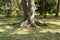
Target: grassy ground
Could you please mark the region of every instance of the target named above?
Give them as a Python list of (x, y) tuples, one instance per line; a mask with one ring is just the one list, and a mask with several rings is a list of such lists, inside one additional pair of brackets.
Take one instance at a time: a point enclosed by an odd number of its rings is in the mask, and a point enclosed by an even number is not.
[(33, 27), (29, 28), (24, 28), (22, 31), (21, 28), (17, 28), (16, 26), (2, 25), (2, 24), (7, 23), (11, 23), (18, 22), (23, 18), (18, 18), (14, 17), (12, 18), (4, 18), (0, 19), (0, 40), (60, 40), (60, 19), (58, 18), (53, 18), (55, 17), (49, 18), (38, 18), (38, 19), (43, 21), (43, 22), (47, 23), (48, 26), (38, 26), (35, 28), (31, 28)]

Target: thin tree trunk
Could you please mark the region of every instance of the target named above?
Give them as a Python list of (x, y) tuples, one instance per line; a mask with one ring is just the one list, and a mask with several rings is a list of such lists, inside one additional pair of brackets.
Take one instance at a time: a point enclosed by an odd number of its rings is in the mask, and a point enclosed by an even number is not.
[(44, 14), (44, 18), (46, 18), (46, 12), (47, 4), (47, 0), (44, 0), (45, 4), (44, 12), (45, 10)]
[(57, 9), (57, 13), (56, 11), (55, 17), (58, 17), (59, 9), (59, 0), (58, 0)]

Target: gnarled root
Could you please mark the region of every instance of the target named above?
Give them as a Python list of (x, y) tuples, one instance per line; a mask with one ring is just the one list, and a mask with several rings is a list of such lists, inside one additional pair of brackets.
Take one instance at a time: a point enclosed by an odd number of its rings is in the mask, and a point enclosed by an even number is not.
[(28, 20), (24, 20), (21, 24), (20, 26), (23, 27), (27, 27), (28, 23)]
[(35, 24), (39, 26), (47, 26), (47, 24), (43, 22), (36, 19), (35, 20)]
[(37, 26), (35, 25), (40, 26), (47, 26), (47, 24), (41, 21), (39, 21), (36, 19), (34, 19), (35, 23), (33, 23), (29, 22), (26, 18), (26, 20), (23, 20), (20, 26), (20, 27), (24, 27), (23, 28), (30, 26), (28, 25), (35, 27)]

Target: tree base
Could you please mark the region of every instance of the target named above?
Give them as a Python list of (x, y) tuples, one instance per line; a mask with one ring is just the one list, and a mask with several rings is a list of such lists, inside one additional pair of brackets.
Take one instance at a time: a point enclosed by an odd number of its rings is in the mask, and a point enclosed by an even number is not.
[(22, 24), (19, 26), (24, 28), (32, 26), (32, 27), (36, 27), (36, 25), (39, 26), (47, 26), (47, 24), (41, 21), (39, 21), (36, 19), (34, 19), (34, 23), (29, 22), (27, 19), (25, 20), (24, 20), (20, 23)]

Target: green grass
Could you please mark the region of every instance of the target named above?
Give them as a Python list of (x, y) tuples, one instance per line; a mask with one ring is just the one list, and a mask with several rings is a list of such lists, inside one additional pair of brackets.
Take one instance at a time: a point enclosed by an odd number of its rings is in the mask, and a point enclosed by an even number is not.
[[(32, 28), (24, 28), (23, 30), (20, 28), (15, 27), (17, 26), (11, 26), (7, 25), (3, 26), (0, 26), (0, 40), (60, 40), (60, 19), (59, 18), (55, 18), (51, 17), (53, 18), (38, 18), (38, 19), (43, 21), (43, 22), (47, 23), (48, 26), (38, 26), (35, 28), (30, 27)], [(4, 20), (0, 22), (0, 24), (7, 23), (11, 23), (18, 22), (22, 20), (22, 18), (12, 17), (14, 18), (6, 18), (0, 19), (0, 20)]]

